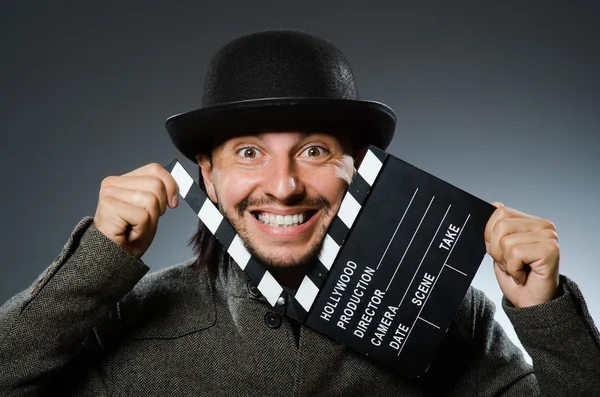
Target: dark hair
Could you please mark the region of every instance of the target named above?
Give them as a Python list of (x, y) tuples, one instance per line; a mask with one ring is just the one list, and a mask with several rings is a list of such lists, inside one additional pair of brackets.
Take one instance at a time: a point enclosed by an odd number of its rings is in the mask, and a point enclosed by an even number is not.
[[(192, 247), (193, 251), (197, 256), (195, 260), (194, 266), (198, 267), (205, 267), (211, 281), (214, 282), (221, 271), (225, 277), (231, 262), (231, 258), (209, 229), (207, 228), (201, 220), (198, 220), (197, 230), (190, 238), (187, 245)], [(198, 183), (201, 189), (206, 192), (204, 181), (199, 166), (199, 178)]]

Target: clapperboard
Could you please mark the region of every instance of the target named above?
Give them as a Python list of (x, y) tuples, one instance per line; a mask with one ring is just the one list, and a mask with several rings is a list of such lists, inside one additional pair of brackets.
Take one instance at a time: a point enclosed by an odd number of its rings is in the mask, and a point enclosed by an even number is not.
[(180, 194), (240, 267), (257, 285), (259, 290), (278, 313), (289, 316), (403, 374), (413, 377), (423, 376), (431, 363), (458, 306), (462, 300), (485, 254), (484, 227), (496, 207), (375, 147), (370, 147), (344, 197), (339, 210), (328, 230), (320, 253), (296, 292), (279, 284), (267, 269), (248, 252), (235, 230), (176, 159), (165, 167), (177, 182)]

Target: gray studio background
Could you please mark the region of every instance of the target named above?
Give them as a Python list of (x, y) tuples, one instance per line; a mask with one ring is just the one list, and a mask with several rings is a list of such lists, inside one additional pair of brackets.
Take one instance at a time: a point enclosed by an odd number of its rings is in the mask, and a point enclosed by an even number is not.
[[(559, 231), (563, 273), (579, 283), (594, 318), (600, 322), (600, 216), (599, 212), (600, 148), (597, 137), (600, 126), (600, 47), (597, 40), (599, 8), (591, 2), (527, 2), (517, 1), (460, 3), (438, 2), (283, 2), (231, 1), (213, 2), (122, 2), (114, 3), (56, 1), (5, 5), (0, 16), (1, 185), (0, 206), (0, 298), (2, 302), (29, 285), (60, 252), (71, 231), (82, 217), (94, 214), (100, 181), (107, 175), (124, 173), (151, 162), (166, 163), (177, 155), (164, 128), (164, 120), (170, 115), (199, 107), (204, 70), (211, 55), (228, 40), (246, 33), (269, 28), (296, 28), (319, 34), (340, 46), (353, 65), (362, 99), (380, 100), (396, 110), (398, 117), (397, 133), (389, 152), (486, 200), (499, 202), (554, 221)], [(194, 216), (184, 204), (162, 216), (155, 241), (143, 258), (154, 270), (182, 261), (192, 254), (185, 244), (196, 226)], [(490, 258), (485, 259), (474, 283), (499, 305), (501, 294), (494, 277)], [(515, 337), (501, 309), (496, 316)], [(197, 172), (190, 162), (184, 163), (188, 169)]]

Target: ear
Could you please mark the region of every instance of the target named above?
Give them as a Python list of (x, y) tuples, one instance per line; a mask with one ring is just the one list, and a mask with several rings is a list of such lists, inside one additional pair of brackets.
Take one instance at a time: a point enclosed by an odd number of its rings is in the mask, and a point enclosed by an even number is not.
[(209, 156), (205, 155), (197, 155), (196, 158), (198, 165), (200, 166), (201, 174), (207, 194), (209, 198), (213, 203), (217, 203), (217, 197), (214, 185), (213, 176), (213, 171), (212, 162)]

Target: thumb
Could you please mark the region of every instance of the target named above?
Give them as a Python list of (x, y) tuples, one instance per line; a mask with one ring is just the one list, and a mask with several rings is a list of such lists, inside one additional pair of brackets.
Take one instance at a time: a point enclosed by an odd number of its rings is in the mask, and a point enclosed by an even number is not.
[(491, 204), (497, 208), (501, 208), (506, 206), (503, 203), (499, 202), (492, 202)]

